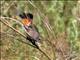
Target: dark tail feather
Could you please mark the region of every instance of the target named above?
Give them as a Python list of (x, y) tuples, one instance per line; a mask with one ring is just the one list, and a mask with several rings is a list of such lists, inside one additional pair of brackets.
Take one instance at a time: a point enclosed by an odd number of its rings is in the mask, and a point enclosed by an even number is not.
[(28, 40), (37, 48), (39, 48), (38, 45), (37, 45), (35, 40), (30, 38), (31, 37), (27, 37)]

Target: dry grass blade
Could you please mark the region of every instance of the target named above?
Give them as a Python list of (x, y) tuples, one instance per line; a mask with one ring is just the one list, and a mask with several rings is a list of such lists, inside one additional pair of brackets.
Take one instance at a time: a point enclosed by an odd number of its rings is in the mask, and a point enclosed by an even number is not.
[[(18, 33), (25, 38), (26, 38), (26, 36), (14, 28), (10, 25), (8, 21), (5, 21), (5, 22), (0, 19), (1, 22), (13, 30)], [(48, 55), (39, 48), (36, 48), (36, 47), (28, 43), (25, 43), (37, 49), (41, 52), (50, 60), (52, 60), (47, 56)], [(24, 43), (26, 42), (22, 41), (20, 41)]]

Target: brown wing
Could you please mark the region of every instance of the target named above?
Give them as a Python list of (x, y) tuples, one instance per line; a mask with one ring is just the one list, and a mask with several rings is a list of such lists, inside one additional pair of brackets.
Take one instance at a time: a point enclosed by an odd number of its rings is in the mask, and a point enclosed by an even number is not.
[(31, 28), (29, 28), (28, 35), (33, 38), (33, 39), (37, 41), (38, 39), (39, 41), (39, 34), (35, 29)]

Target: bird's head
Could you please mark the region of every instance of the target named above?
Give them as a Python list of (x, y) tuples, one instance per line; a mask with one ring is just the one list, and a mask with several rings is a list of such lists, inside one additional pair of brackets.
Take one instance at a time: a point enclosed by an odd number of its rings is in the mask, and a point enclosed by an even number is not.
[(19, 14), (19, 17), (22, 19), (22, 23), (25, 25), (30, 25), (32, 22), (33, 18), (33, 14), (29, 13), (25, 14), (27, 13), (21, 13), (23, 14)]

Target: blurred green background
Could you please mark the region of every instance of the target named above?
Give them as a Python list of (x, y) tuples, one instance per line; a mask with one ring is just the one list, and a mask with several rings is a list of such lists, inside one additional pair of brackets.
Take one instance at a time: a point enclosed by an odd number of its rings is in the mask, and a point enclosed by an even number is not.
[[(32, 13), (34, 16), (33, 22), (36, 26), (37, 27), (42, 38), (41, 40), (43, 43), (41, 45), (42, 49), (51, 59), (52, 60), (56, 60), (56, 59), (60, 60), (64, 60), (63, 57), (64, 55), (68, 55), (69, 57), (73, 57), (72, 59), (76, 60), (80, 60), (80, 1), (76, 0), (72, 1), (63, 1), (65, 0), (59, 1), (55, 1), (57, 0), (51, 1), (15, 1), (17, 0), (13, 1), (8, 1), (2, 0), (4, 1), (0, 1), (0, 12), (1, 10), (0, 15), (2, 17), (9, 17), (2, 20), (5, 21), (6, 19), (9, 23), (10, 21), (11, 26), (12, 26), (16, 29), (18, 30), (25, 35), (25, 32), (22, 26), (18, 23), (12, 20), (13, 19), (14, 19), (17, 21), (21, 21), (21, 20), (16, 18), (17, 15), (19, 11), (23, 11), (27, 13), (28, 12)], [(48, 60), (47, 57), (44, 56), (41, 52), (34, 48), (28, 45), (21, 42), (19, 41), (21, 40), (26, 41), (26, 39), (21, 36), (17, 33), (5, 25), (1, 22), (0, 21), (1, 30), (0, 28), (1, 33), (0, 31), (1, 38), (0, 42), (1, 52), (0, 50), (1, 54), (1, 60)], [(61, 56), (59, 56), (56, 58), (58, 52), (54, 49), (60, 50), (64, 53), (62, 54), (60, 59), (57, 59)], [(54, 44), (56, 47), (51, 48)], [(49, 40), (50, 42), (50, 43), (48, 42)], [(8, 19), (11, 18), (12, 18), (12, 19)], [(67, 54), (68, 53), (70, 54)], [(75, 56), (77, 57), (74, 57)], [(67, 60), (67, 57), (66, 58)]]

